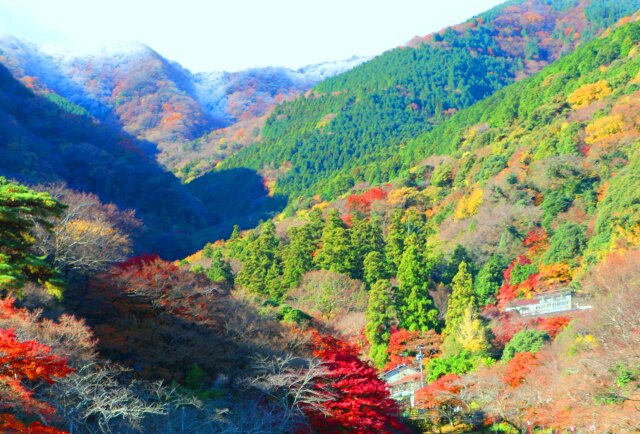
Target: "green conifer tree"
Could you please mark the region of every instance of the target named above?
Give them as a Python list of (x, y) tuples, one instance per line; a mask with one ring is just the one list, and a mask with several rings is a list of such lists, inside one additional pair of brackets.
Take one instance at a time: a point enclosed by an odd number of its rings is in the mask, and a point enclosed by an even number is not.
[(438, 324), (438, 311), (428, 291), (428, 284), (427, 277), (430, 273), (431, 266), (425, 262), (419, 248), (417, 236), (413, 234), (407, 237), (405, 248), (398, 270), (397, 277), (400, 283), (400, 303), (401, 325), (411, 331), (419, 330), (424, 331), (437, 328)]
[(320, 247), (315, 257), (315, 263), (319, 268), (339, 273), (350, 274), (352, 271), (352, 258), (350, 238), (348, 231), (337, 210), (332, 210), (329, 214), (325, 225), (322, 232)]
[(265, 295), (270, 295), (268, 281), (278, 277), (274, 274), (279, 268), (279, 264), (273, 264), (279, 260), (276, 253), (279, 245), (279, 240), (275, 232), (275, 225), (269, 220), (262, 225), (260, 235), (248, 244), (243, 256), (243, 264), (242, 269), (238, 274), (236, 281), (242, 286), (252, 291)]
[(476, 302), (473, 287), (472, 277), (468, 270), (467, 264), (464, 261), (459, 264), (458, 273), (454, 276), (452, 284), (452, 294), (449, 300), (448, 307), (445, 317), (445, 328), (443, 331), (443, 337), (455, 332), (457, 326), (463, 317), (465, 311), (469, 306), (474, 307)]
[(392, 286), (388, 280), (379, 280), (373, 284), (369, 293), (369, 297), (366, 315), (367, 323), (365, 329), (365, 334), (371, 346), (370, 353), (370, 357), (378, 367), (382, 367), (387, 361), (387, 347), (393, 322), (393, 317), (392, 313), (393, 307), (391, 296)]
[(63, 210), (64, 206), (52, 198), (48, 193), (36, 192), (24, 186), (7, 181), (4, 177), (0, 177), (0, 295), (20, 295), (20, 290), (26, 281), (32, 281), (42, 284), (54, 295), (61, 296), (62, 282), (56, 278), (57, 274), (46, 261), (46, 258), (34, 255), (30, 249), (35, 240), (30, 232), (36, 222), (46, 228), (51, 228), (51, 219), (60, 215)]
[(394, 276), (398, 271), (404, 249), (404, 240), (406, 236), (406, 229), (402, 222), (402, 217), (403, 213), (401, 209), (397, 209), (392, 212), (389, 225), (387, 231), (385, 250), (386, 257), (389, 268), (389, 272)]

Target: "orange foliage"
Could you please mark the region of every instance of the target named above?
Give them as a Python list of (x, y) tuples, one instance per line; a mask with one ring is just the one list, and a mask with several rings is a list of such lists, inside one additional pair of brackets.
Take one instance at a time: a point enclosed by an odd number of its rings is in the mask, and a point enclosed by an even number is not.
[(534, 256), (540, 252), (548, 248), (548, 235), (545, 229), (538, 227), (536, 227), (528, 233), (523, 241), (523, 245), (528, 248), (528, 252), (529, 256)]
[(460, 377), (455, 374), (448, 374), (439, 378), (430, 384), (422, 388), (415, 392), (415, 399), (417, 408), (439, 408), (444, 405), (456, 406), (461, 404), (460, 399), (456, 397), (461, 388), (459, 384)]
[(520, 385), (531, 371), (538, 365), (538, 361), (536, 355), (528, 352), (524, 352), (522, 353), (518, 353), (507, 363), (506, 370), (506, 374), (501, 378), (505, 383), (512, 387), (516, 387)]
[(563, 316), (559, 316), (561, 317), (538, 318), (537, 322), (537, 326), (539, 330), (544, 331), (553, 339), (569, 324), (570, 318)]
[(571, 282), (573, 275), (571, 267), (567, 264), (562, 263), (558, 264), (542, 265), (539, 267), (540, 279), (542, 281), (547, 285), (553, 285), (557, 284)]

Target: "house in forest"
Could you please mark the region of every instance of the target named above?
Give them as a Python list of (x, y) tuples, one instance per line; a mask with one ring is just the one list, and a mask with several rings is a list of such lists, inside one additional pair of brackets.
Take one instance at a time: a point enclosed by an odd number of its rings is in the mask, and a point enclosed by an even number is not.
[(559, 313), (568, 311), (589, 309), (592, 307), (584, 304), (580, 298), (575, 295), (573, 291), (565, 289), (557, 291), (535, 294), (532, 298), (515, 300), (507, 305), (505, 309), (506, 312), (515, 311), (524, 316), (542, 315)]
[(414, 392), (422, 387), (422, 379), (420, 371), (416, 368), (405, 365), (400, 365), (395, 368), (383, 374), (379, 377), (388, 384), (391, 398), (399, 402), (403, 405), (413, 407), (414, 403)]

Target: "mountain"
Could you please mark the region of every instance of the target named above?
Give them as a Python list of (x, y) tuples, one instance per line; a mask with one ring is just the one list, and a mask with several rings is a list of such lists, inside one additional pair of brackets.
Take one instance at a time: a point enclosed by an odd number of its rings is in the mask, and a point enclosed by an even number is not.
[[(490, 95), (507, 85), (530, 75), (604, 31), (612, 24), (636, 11), (640, 2), (635, 0), (618, 2), (598, 0), (514, 0), (497, 7), (462, 24), (410, 42), (408, 46), (389, 51), (345, 73), (321, 82), (304, 97), (278, 106), (257, 136), (256, 143), (222, 162), (220, 168), (248, 167), (263, 174), (278, 193), (288, 196), (292, 206), (318, 193), (326, 198), (333, 198), (360, 182), (380, 183), (403, 172), (402, 148), (412, 138), (428, 131), (458, 111)], [(371, 169), (363, 173), (362, 166), (372, 163)]]
[[(283, 68), (259, 68), (234, 73), (220, 72), (194, 74), (174, 62), (168, 60), (146, 45), (138, 43), (123, 44), (105, 48), (95, 53), (78, 56), (67, 52), (47, 52), (35, 45), (10, 36), (0, 38), (0, 58), (15, 77), (37, 92), (52, 97), (58, 95), (83, 108), (99, 120), (120, 126), (128, 133), (141, 140), (156, 144), (158, 149), (156, 157), (161, 164), (176, 172), (190, 160), (199, 160), (199, 156), (189, 144), (183, 149), (184, 144), (220, 128), (232, 126), (239, 122), (249, 123), (269, 113), (277, 103), (298, 96), (322, 79), (347, 70), (368, 59), (355, 57), (346, 61), (321, 64), (295, 70)], [(209, 147), (216, 147), (205, 139), (200, 141), (199, 151), (206, 155)]]
[[(408, 140), (401, 152), (408, 176), (379, 186), (357, 185), (349, 194), (332, 201), (319, 201), (293, 215), (268, 221), (256, 229), (207, 246), (188, 259), (193, 269), (252, 293), (284, 321), (315, 324), (361, 344), (364, 356), (390, 377), (398, 366), (414, 366), (414, 401), (406, 409), (425, 409), (414, 416), (432, 432), (451, 423), (465, 425), (459, 432), (477, 432), (491, 424), (505, 432), (525, 432), (530, 427), (592, 431), (592, 414), (599, 413), (598, 428), (610, 432), (634, 432), (640, 427), (635, 401), (640, 396), (638, 310), (640, 306), (640, 77), (640, 14), (635, 14), (620, 25), (533, 74), (448, 117), (430, 131)], [(406, 382), (400, 390), (389, 380), (392, 392), (401, 403), (406, 397)], [(359, 167), (366, 177), (377, 165)], [(459, 405), (461, 414), (450, 413), (452, 405)], [(422, 363), (420, 349), (430, 356)]]

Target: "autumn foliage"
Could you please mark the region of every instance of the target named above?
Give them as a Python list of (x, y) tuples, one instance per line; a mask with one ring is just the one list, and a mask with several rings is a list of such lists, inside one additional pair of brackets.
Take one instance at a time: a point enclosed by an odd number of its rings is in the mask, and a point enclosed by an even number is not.
[(375, 187), (366, 191), (359, 195), (355, 194), (348, 197), (347, 200), (347, 207), (353, 210), (365, 213), (369, 212), (372, 202), (382, 200), (386, 198), (388, 193), (380, 187)]
[[(73, 370), (67, 365), (67, 360), (52, 353), (51, 348), (34, 340), (23, 340), (18, 338), (14, 329), (0, 328), (0, 411), (36, 415), (43, 417), (51, 417), (55, 410), (48, 404), (37, 399), (34, 390), (37, 385), (43, 383), (52, 384), (55, 378), (62, 378), (70, 374)], [(0, 429), (4, 432), (31, 432), (54, 433), (63, 432), (45, 426), (39, 423), (34, 423), (28, 426), (23, 424), (13, 415), (8, 413), (0, 414)], [(14, 300), (10, 299), (0, 300), (0, 317), (4, 320), (11, 316), (20, 316), (24, 314), (23, 310), (14, 307)]]
[(522, 383), (526, 377), (538, 363), (536, 355), (529, 352), (525, 352), (521, 353), (516, 353), (514, 357), (507, 363), (506, 373), (502, 379), (504, 382), (512, 387), (516, 387)]
[(455, 374), (447, 374), (415, 392), (416, 405), (421, 408), (438, 408), (444, 405), (456, 406), (461, 404), (460, 400), (455, 396), (460, 392), (460, 387), (459, 383), (460, 377)]
[(379, 379), (375, 369), (358, 358), (358, 351), (355, 346), (332, 337), (315, 333), (313, 340), (313, 353), (323, 361), (328, 373), (316, 383), (316, 388), (331, 397), (317, 408), (306, 407), (305, 411), (314, 432), (326, 433), (349, 432), (368, 433), (409, 432), (400, 421), (399, 409), (394, 401), (390, 399), (385, 383)]

